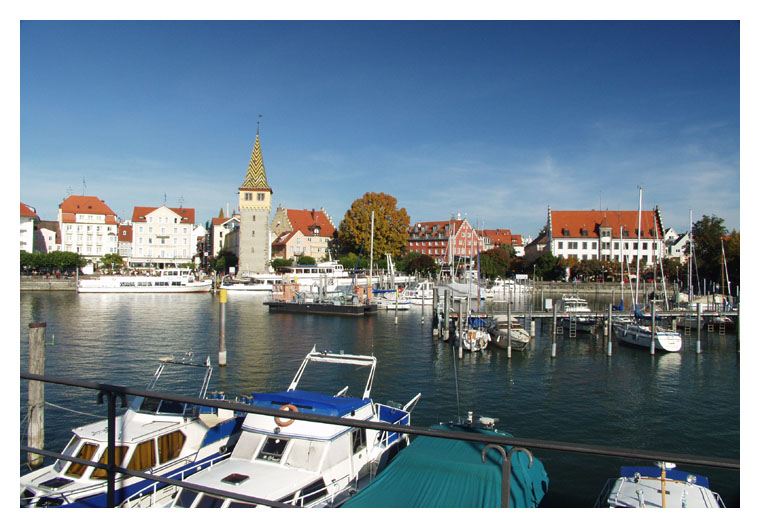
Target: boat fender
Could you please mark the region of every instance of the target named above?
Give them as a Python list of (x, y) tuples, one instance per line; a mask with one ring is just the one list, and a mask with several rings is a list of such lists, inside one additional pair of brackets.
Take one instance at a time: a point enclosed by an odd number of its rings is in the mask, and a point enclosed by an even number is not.
[[(281, 427), (286, 427), (291, 425), (295, 420), (293, 419), (285, 420), (279, 417), (275, 417), (275, 423)], [(292, 412), (298, 412), (297, 406), (290, 404), (286, 404), (282, 406), (281, 405), (280, 410), (288, 410)]]

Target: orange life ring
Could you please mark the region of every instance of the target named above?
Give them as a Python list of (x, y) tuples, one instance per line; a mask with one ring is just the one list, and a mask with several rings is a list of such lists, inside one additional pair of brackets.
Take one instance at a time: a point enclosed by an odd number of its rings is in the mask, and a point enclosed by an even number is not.
[[(275, 417), (275, 421), (278, 426), (282, 427), (286, 427), (291, 425), (296, 419), (292, 419), (285, 421), (280, 417)], [(298, 412), (297, 406), (290, 404), (286, 404), (282, 406), (281, 405), (280, 410), (288, 410), (292, 412)]]

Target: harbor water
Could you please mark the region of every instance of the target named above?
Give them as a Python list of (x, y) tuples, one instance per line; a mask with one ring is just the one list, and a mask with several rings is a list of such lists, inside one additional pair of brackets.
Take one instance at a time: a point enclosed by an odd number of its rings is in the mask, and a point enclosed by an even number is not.
[[(312, 348), (356, 354), (372, 354), (379, 360), (371, 397), (376, 401), (405, 403), (420, 391), (423, 395), (412, 416), (413, 425), (428, 426), (473, 414), (498, 418), (497, 427), (518, 437), (740, 459), (740, 372), (736, 333), (702, 332), (701, 353), (696, 352), (696, 332), (684, 338), (681, 352), (650, 355), (649, 350), (633, 348), (614, 342), (610, 358), (601, 328), (594, 334), (558, 335), (556, 357), (551, 358), (551, 319), (536, 322), (536, 335), (526, 350), (513, 350), (511, 360), (502, 348), (458, 356), (453, 345), (432, 337), (432, 308), (415, 307), (408, 311), (381, 311), (376, 315), (357, 318), (268, 312), (263, 294), (229, 294), (225, 318), (227, 365), (216, 367), (219, 348), (220, 298), (210, 294), (78, 294), (70, 291), (20, 292), (20, 369), (28, 370), (28, 323), (47, 322), (46, 375), (145, 388), (160, 358), (190, 354), (199, 363), (209, 357), (215, 367), (210, 389), (234, 397), (246, 393), (285, 390), (306, 353)], [(542, 461), (551, 480), (542, 507), (591, 507), (607, 479), (618, 475), (620, 465), (650, 464), (644, 461), (536, 450), (532, 453)], [(61, 451), (69, 439), (71, 429), (107, 416), (94, 391), (45, 384), (45, 449)], [(679, 468), (704, 475), (730, 508), (740, 506), (740, 472), (693, 466)], [(349, 384), (348, 396), (360, 394), (363, 387), (342, 379), (322, 379), (323, 390), (336, 392)], [(20, 442), (26, 444), (27, 381), (20, 380)], [(20, 454), (21, 474), (26, 473), (26, 453)]]

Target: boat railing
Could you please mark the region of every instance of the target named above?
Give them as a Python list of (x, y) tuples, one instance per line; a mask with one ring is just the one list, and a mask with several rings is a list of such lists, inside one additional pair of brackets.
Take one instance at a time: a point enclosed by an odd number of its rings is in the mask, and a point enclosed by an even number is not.
[[(126, 395), (168, 400), (183, 403), (288, 419), (292, 417), (292, 413), (286, 410), (253, 406), (229, 400), (216, 400), (166, 393), (73, 379), (21, 372), (21, 379), (88, 389), (98, 391), (98, 403), (107, 405), (108, 417), (106, 423), (110, 458), (106, 464), (34, 447), (20, 446), (21, 451), (98, 468), (106, 470), (107, 494), (107, 507), (115, 507), (115, 484), (117, 475), (129, 475), (147, 480), (180, 487), (244, 502), (273, 507), (293, 507), (291, 505), (256, 497), (220, 490), (197, 484), (116, 466), (115, 453), (117, 424), (116, 415), (117, 401), (121, 401), (126, 408)], [(624, 448), (601, 445), (593, 445), (507, 436), (503, 437), (474, 432), (444, 430), (380, 421), (371, 421), (314, 414), (300, 413), (297, 420), (416, 436), (427, 436), (476, 443), (502, 445), (507, 448), (520, 447), (576, 454), (655, 461), (668, 460), (674, 463), (735, 470), (740, 470), (740, 459), (726, 458)]]

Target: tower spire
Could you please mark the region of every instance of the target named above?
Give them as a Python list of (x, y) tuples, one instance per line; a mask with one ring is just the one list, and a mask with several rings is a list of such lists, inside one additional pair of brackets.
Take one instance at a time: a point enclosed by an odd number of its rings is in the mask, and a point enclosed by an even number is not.
[(260, 189), (271, 190), (268, 184), (261, 151), (259, 135), (259, 127), (257, 123), (257, 133), (252, 154), (247, 171), (246, 176), (241, 189)]

